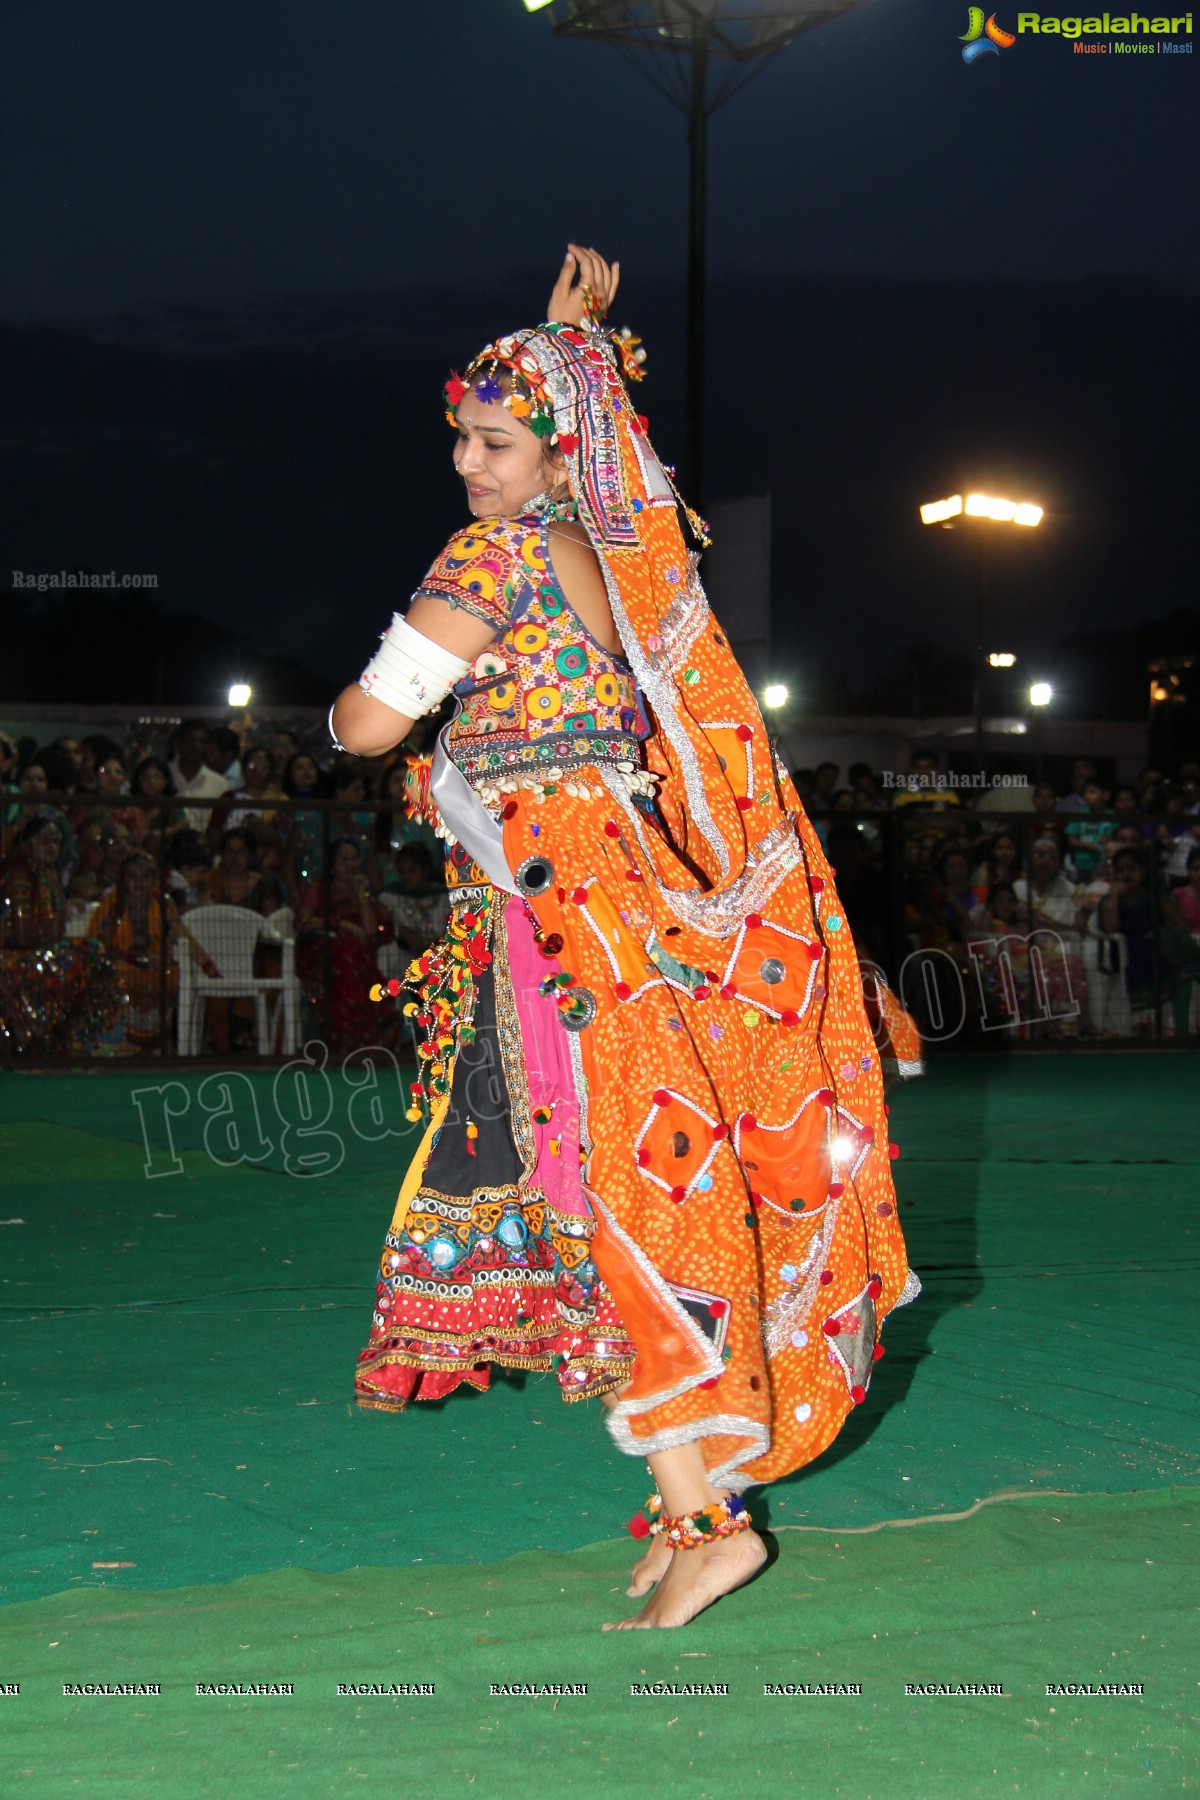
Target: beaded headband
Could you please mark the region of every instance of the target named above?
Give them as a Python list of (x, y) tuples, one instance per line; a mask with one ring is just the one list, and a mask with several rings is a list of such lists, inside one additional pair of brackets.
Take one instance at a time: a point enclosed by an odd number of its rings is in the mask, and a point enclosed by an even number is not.
[[(507, 335), (486, 346), (468, 365), (464, 375), (453, 372), (444, 389), (447, 422), (457, 425), (457, 408), (468, 391), (473, 391), (483, 404), (500, 404), (538, 436), (569, 455), (579, 446), (576, 436), (558, 431), (552, 402), (535, 357), (521, 350), (536, 333), (529, 332)], [(627, 328), (610, 334), (627, 380), (643, 380), (646, 354), (641, 341)], [(588, 295), (588, 324), (592, 330), (599, 329), (600, 314)], [(501, 373), (507, 378), (507, 392), (498, 377)]]

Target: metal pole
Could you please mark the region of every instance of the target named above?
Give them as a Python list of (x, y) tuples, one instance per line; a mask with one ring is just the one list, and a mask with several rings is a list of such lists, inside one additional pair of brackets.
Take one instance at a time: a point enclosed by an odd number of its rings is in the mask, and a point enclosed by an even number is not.
[(707, 133), (707, 68), (709, 52), (709, 25), (698, 23), (692, 49), (692, 71), (689, 122), (689, 226), (687, 300), (685, 462), (683, 492), (689, 506), (704, 514), (703, 393), (705, 358)]
[(985, 529), (981, 527), (979, 534), (975, 669), (974, 692), (974, 736), (976, 772), (982, 772), (984, 765), (984, 692), (986, 661), (986, 641), (989, 563), (988, 559), (989, 539)]

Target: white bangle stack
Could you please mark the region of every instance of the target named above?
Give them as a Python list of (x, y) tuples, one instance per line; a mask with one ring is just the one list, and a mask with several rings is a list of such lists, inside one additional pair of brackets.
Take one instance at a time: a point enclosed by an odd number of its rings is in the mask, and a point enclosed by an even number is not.
[(361, 690), (403, 716), (413, 719), (419, 718), (434, 710), (452, 689), (469, 672), (470, 664), (416, 630), (400, 614), (395, 614), (378, 650), (359, 678)]

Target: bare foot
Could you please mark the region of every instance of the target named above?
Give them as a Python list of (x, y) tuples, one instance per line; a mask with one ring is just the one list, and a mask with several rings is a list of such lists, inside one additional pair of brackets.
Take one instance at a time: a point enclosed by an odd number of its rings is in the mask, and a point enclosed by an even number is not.
[(603, 1626), (604, 1630), (672, 1628), (684, 1625), (713, 1602), (748, 1581), (762, 1566), (768, 1556), (764, 1543), (752, 1529), (704, 1546), (672, 1554), (670, 1564), (645, 1607), (636, 1616)]
[(625, 1593), (631, 1597), (639, 1597), (648, 1593), (664, 1577), (672, 1559), (672, 1550), (659, 1533), (651, 1538), (649, 1546), (632, 1571), (631, 1582)]

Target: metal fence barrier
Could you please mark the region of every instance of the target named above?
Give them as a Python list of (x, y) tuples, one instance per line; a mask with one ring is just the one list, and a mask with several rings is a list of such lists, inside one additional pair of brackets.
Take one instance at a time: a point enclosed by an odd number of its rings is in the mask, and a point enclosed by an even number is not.
[[(120, 1058), (285, 1061), (314, 1040), (338, 1057), (371, 1043), (411, 1061), (416, 1045), (401, 1006), (371, 1000), (381, 983), (402, 982), (410, 958), (439, 937), (448, 912), (439, 841), (390, 803), (318, 799), (49, 796), (36, 801), (5, 792), (0, 877), (0, 1066), (54, 1066)], [(881, 971), (916, 1019), (928, 1049), (982, 1050), (1195, 1044), (1200, 1029), (1200, 820), (983, 814), (910, 805), (879, 813), (835, 812), (817, 822), (869, 983)]]

